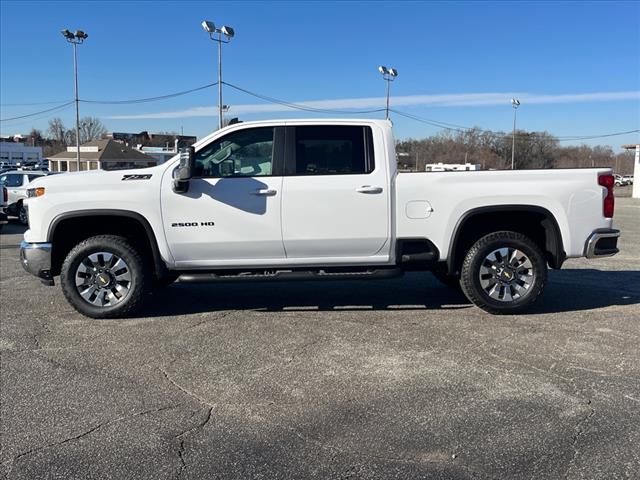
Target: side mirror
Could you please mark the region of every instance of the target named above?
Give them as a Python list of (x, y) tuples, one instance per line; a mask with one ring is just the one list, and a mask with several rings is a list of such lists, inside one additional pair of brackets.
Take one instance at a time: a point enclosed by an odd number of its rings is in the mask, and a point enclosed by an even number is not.
[(181, 149), (179, 150), (180, 162), (178, 167), (174, 170), (173, 175), (174, 178), (173, 183), (173, 190), (177, 193), (186, 193), (189, 188), (189, 181), (192, 177), (192, 172), (194, 171), (195, 155), (195, 150), (193, 146)]

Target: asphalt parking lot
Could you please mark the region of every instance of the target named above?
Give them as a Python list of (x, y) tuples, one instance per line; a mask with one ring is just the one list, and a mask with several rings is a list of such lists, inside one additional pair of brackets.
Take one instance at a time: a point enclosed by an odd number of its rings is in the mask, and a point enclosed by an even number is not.
[(0, 478), (203, 479), (225, 478), (303, 479), (410, 478), (640, 479), (640, 201), (618, 198), (615, 223), (622, 230), (621, 253), (611, 259), (568, 261), (562, 271), (552, 272), (546, 292), (530, 315), (496, 318), (473, 307), (460, 295), (440, 286), (429, 274), (417, 273), (394, 280), (371, 282), (244, 284), (193, 286), (176, 284), (150, 298), (149, 306), (138, 319), (96, 321), (79, 316), (65, 301), (58, 286), (49, 289), (22, 271), (17, 258), (20, 227), (11, 224), (0, 234), (0, 349), (1, 371)]

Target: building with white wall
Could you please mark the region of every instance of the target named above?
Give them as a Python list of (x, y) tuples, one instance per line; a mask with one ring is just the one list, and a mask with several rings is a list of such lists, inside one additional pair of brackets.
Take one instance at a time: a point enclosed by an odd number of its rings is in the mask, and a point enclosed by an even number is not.
[(0, 141), (0, 163), (18, 167), (27, 164), (41, 164), (43, 157), (42, 147), (28, 146), (21, 142), (17, 141)]
[(621, 147), (627, 150), (632, 150), (635, 152), (634, 161), (634, 166), (633, 171), (634, 179), (632, 191), (632, 198), (640, 198), (640, 182), (637, 181), (640, 176), (640, 144), (632, 144), (630, 145), (624, 145)]
[(481, 165), (479, 164), (463, 163), (465, 164), (449, 164), (440, 162), (438, 163), (431, 163), (425, 165), (425, 171), (430, 172), (458, 171), (474, 171), (481, 170)]
[(77, 161), (77, 150), (75, 146), (67, 147), (66, 151), (61, 152), (49, 158), (49, 169), (53, 172), (68, 172), (102, 169), (103, 170), (114, 170), (149, 167), (157, 165), (157, 160), (135, 149), (110, 139), (90, 141), (80, 146), (80, 165)]

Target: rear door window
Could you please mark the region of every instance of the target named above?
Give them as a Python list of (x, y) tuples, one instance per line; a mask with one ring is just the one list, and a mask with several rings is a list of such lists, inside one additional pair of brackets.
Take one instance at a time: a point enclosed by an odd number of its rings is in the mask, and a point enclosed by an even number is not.
[(327, 175), (368, 174), (374, 170), (374, 165), (372, 136), (370, 127), (354, 126), (328, 125), (324, 126), (302, 126), (296, 127), (295, 144), (295, 175), (299, 176), (310, 175)]

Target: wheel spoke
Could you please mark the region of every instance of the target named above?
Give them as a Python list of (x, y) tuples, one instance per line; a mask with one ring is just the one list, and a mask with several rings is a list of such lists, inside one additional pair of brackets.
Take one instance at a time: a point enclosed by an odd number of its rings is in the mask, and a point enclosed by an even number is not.
[(96, 300), (98, 288), (94, 285), (89, 285), (89, 286), (84, 289), (85, 290), (80, 291), (80, 295), (87, 301), (90, 303), (94, 303), (95, 298)]
[(99, 307), (110, 307), (119, 303), (127, 296), (131, 288), (132, 276), (129, 265), (121, 258), (111, 252), (101, 251), (92, 253), (83, 258), (75, 271), (75, 282), (78, 293), (87, 303)]
[(531, 287), (535, 281), (535, 274), (532, 261), (526, 253), (514, 247), (501, 247), (495, 249), (486, 255), (479, 266), (477, 275), (481, 287), (490, 298), (497, 301), (507, 303), (521, 299), (528, 294)]
[(487, 292), (490, 297), (495, 298), (497, 299), (499, 295), (499, 291), (500, 291), (498, 283), (495, 283), (489, 290), (488, 292)]
[(492, 276), (488, 279), (482, 279), (480, 280), (481, 286), (485, 291), (487, 291), (492, 287), (497, 284), (497, 280)]

